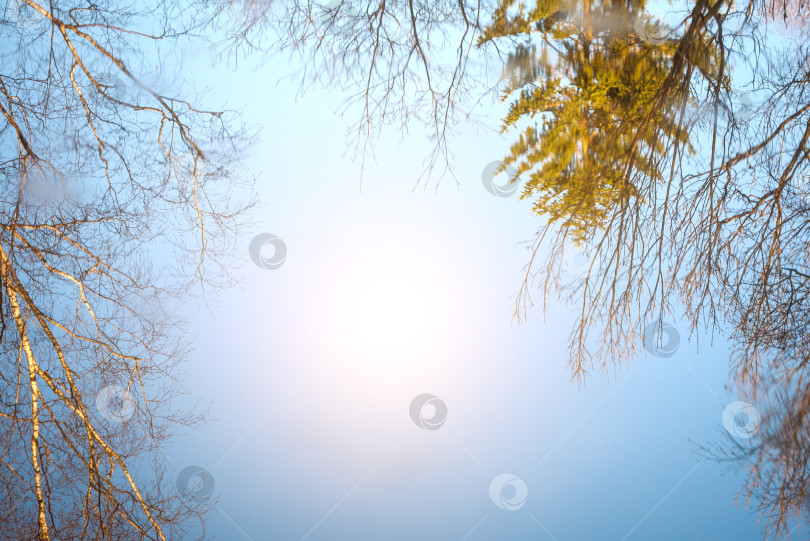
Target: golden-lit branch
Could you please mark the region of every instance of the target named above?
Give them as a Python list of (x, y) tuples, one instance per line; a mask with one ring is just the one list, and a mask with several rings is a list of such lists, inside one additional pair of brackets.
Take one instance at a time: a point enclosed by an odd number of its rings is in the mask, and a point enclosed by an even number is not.
[[(220, 15), (202, 3), (189, 5), (180, 18), (171, 13), (180, 6), (104, 8), (57, 1), (46, 4), (24, 0), (31, 17), (2, 21), (3, 51), (0, 72), (0, 310), (0, 500), (15, 503), (2, 517), (4, 539), (164, 539), (183, 535), (188, 518), (199, 517), (206, 506), (190, 506), (163, 480), (165, 464), (151, 471), (141, 465), (171, 433), (172, 425), (197, 423), (198, 415), (180, 415), (171, 409), (168, 399), (176, 388), (172, 373), (185, 351), (171, 318), (148, 308), (191, 294), (190, 285), (212, 283), (202, 261), (215, 262), (227, 248), (245, 203), (238, 203), (240, 154), (247, 141), (233, 113), (204, 110), (172, 95), (191, 90), (138, 76), (143, 42), (179, 44), (194, 26)], [(179, 281), (170, 282), (147, 266), (142, 255), (154, 242), (175, 246)], [(111, 415), (99, 398), (118, 388), (131, 408), (122, 415)], [(139, 30), (159, 13), (165, 14), (164, 35), (149, 35)], [(158, 47), (158, 56), (172, 49)]]

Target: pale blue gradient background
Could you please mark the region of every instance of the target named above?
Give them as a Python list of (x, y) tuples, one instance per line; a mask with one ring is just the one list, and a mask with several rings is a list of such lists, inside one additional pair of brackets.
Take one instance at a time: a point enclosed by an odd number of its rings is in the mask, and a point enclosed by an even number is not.
[[(346, 127), (356, 117), (336, 118), (333, 113), (346, 96), (331, 89), (296, 98), (294, 82), (275, 83), (297, 67), (276, 59), (255, 70), (243, 63), (236, 72), (199, 52), (182, 68), (202, 84), (212, 84), (209, 103), (227, 103), (261, 128), (263, 139), (249, 165), (256, 174), (261, 205), (253, 212), (256, 228), (240, 240), (245, 265), (232, 271), (240, 286), (226, 292), (220, 305), (194, 317), (187, 389), (193, 400), (212, 401), (211, 424), (174, 442), (166, 451), (178, 471), (190, 463), (204, 467), (214, 475), (219, 502), (208, 523), (206, 539), (496, 540), (501, 539), (616, 540), (760, 540), (756, 517), (733, 503), (744, 479), (727, 466), (703, 460), (696, 447), (725, 440), (720, 414), (736, 397), (726, 391), (729, 350), (720, 340), (702, 337), (699, 349), (683, 323), (675, 322), (683, 338), (679, 352), (669, 360), (641, 355), (610, 379), (596, 374), (584, 388), (572, 382), (566, 364), (566, 341), (574, 316), (570, 307), (551, 303), (547, 315), (537, 306), (519, 327), (512, 320), (513, 302), (529, 255), (524, 245), (541, 223), (529, 213), (531, 203), (489, 195), (481, 185), (481, 169), (504, 154), (509, 139), (464, 127), (451, 144), (456, 178), (412, 190), (430, 146), (417, 128), (402, 139), (397, 129), (388, 130), (376, 146), (376, 163), (368, 164), (360, 193), (360, 164), (346, 155)], [(380, 278), (422, 291), (421, 310), (405, 321), (380, 312), (401, 326), (390, 342), (362, 348), (369, 337), (346, 321), (363, 283)], [(263, 271), (248, 261), (247, 247), (254, 233), (270, 232), (283, 238), (289, 250), (285, 265), (277, 271)], [(515, 512), (501, 511), (489, 498), (489, 482), (504, 471), (521, 477), (529, 487), (527, 505)], [(412, 424), (407, 409), (414, 396), (427, 392), (441, 397), (449, 408), (448, 422), (438, 431), (425, 431)], [(496, 128), (499, 109), (487, 112)], [(419, 331), (409, 339), (411, 325)]]

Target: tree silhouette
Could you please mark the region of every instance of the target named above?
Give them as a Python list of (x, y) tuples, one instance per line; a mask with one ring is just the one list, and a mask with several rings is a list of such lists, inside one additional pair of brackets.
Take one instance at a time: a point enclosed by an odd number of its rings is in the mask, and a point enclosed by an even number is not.
[[(176, 411), (169, 401), (179, 391), (176, 367), (188, 347), (177, 341), (179, 326), (171, 315), (172, 299), (189, 296), (189, 284), (215, 284), (207, 263), (219, 261), (240, 218), (238, 157), (246, 140), (236, 117), (228, 112), (202, 110), (175, 95), (175, 91), (188, 91), (149, 71), (147, 62), (171, 61), (167, 53), (187, 35), (219, 14), (204, 4), (94, 4), (57, 0), (47, 3), (21, 0), (7, 4), (0, 27), (2, 66), (0, 70), (0, 187), (0, 486), (4, 506), (0, 519), (3, 539), (163, 539), (181, 534), (189, 517), (199, 517), (205, 506), (186, 502), (166, 477), (168, 466), (158, 450), (176, 425), (196, 422), (199, 416)], [(152, 265), (161, 251), (177, 263), (171, 267)]]
[[(648, 322), (683, 314), (696, 334), (701, 329), (723, 333), (733, 344), (732, 367), (739, 394), (758, 404), (765, 426), (745, 442), (748, 452), (733, 454), (751, 461), (747, 497), (757, 496), (766, 536), (787, 536), (790, 517), (804, 513), (810, 488), (806, 450), (809, 345), (807, 338), (810, 238), (808, 226), (808, 141), (810, 130), (806, 93), (808, 29), (799, 15), (781, 37), (789, 46), (767, 33), (777, 18), (805, 12), (801, 2), (776, 3), (701, 1), (685, 6), (680, 19), (667, 27), (643, 12), (644, 2), (539, 2), (532, 9), (504, 0), (483, 38), (511, 42), (517, 74), (503, 98), (513, 100), (503, 131), (522, 130), (504, 162), (517, 164), (524, 197), (536, 200), (534, 210), (544, 218), (516, 307), (516, 317), (524, 317), (536, 278), (543, 284), (544, 297), (557, 294), (575, 301), (580, 314), (570, 340), (570, 363), (574, 377), (581, 379), (594, 367), (610, 372), (634, 358)], [(572, 244), (584, 244), (590, 261), (584, 279), (569, 280), (560, 264)], [(758, 400), (776, 381), (786, 400)], [(536, 257), (547, 238), (552, 256), (545, 264)]]
[[(238, 55), (256, 50), (293, 55), (302, 64), (301, 91), (318, 82), (350, 90), (362, 113), (352, 128), (364, 156), (373, 137), (386, 124), (427, 126), (436, 143), (427, 171), (439, 159), (451, 164), (448, 133), (470, 114), (476, 100), (497, 88), (486, 69), (487, 55), (508, 51), (502, 99), (511, 103), (501, 131), (518, 134), (502, 169), (516, 164), (523, 192), (542, 220), (515, 309), (524, 318), (534, 288), (575, 301), (581, 312), (569, 342), (573, 377), (583, 379), (591, 370), (614, 371), (636, 357), (642, 329), (675, 313), (685, 315), (693, 331), (722, 332), (732, 343), (735, 384), (760, 411), (758, 430), (720, 457), (743, 462), (750, 476), (746, 496), (757, 496), (767, 536), (785, 536), (790, 515), (806, 511), (810, 488), (807, 457), (810, 263), (808, 142), (810, 126), (807, 8), (803, 0), (754, 1), (696, 0), (665, 25), (639, 0), (541, 0), (530, 6), (507, 0), (492, 3), (383, 0), (361, 5), (345, 1), (295, 3), (283, 6), (246, 0), (225, 5), (160, 3), (133, 7), (60, 1), (12, 0), (2, 14), (0, 205), (0, 490), (10, 506), (0, 511), (4, 538), (164, 539), (182, 533), (185, 522), (205, 510), (173, 491), (155, 454), (175, 424), (197, 419), (171, 410), (175, 368), (184, 353), (166, 309), (193, 284), (211, 285), (206, 263), (218, 263), (246, 203), (230, 200), (240, 182), (238, 159), (248, 138), (232, 113), (203, 110), (180, 97), (179, 87), (150, 77), (143, 60), (154, 45), (161, 60), (179, 39), (225, 22), (225, 54)], [(584, 249), (589, 260), (583, 279), (564, 275), (560, 266), (572, 246)], [(173, 253), (177, 267), (155, 271), (148, 261), (152, 250)], [(552, 256), (543, 264), (537, 257), (548, 240)], [(768, 30), (778, 23), (785, 33), (775, 40)]]
[[(517, 136), (500, 170), (516, 166), (523, 198), (534, 201), (533, 211), (543, 220), (533, 244), (514, 312), (518, 319), (525, 318), (537, 285), (544, 299), (560, 296), (576, 304), (580, 315), (568, 341), (572, 376), (581, 381), (594, 369), (611, 374), (638, 356), (644, 330), (675, 315), (684, 315), (694, 335), (721, 333), (733, 343), (732, 374), (740, 394), (754, 400), (773, 377), (794, 388), (792, 396), (805, 397), (810, 346), (805, 339), (810, 271), (807, 221), (810, 199), (807, 141), (810, 133), (806, 88), (808, 82), (807, 7), (804, 0), (745, 1), (703, 0), (670, 6), (664, 22), (641, 0), (539, 0), (527, 3), (504, 0), (489, 4), (376, 1), (361, 7), (347, 0), (290, 6), (276, 21), (250, 17), (233, 41), (239, 46), (256, 46), (250, 31), (275, 29), (278, 49), (302, 55), (302, 91), (313, 81), (355, 90), (352, 101), (364, 104), (355, 128), (358, 143), (367, 144), (382, 125), (396, 121), (404, 131), (415, 120), (427, 123), (436, 139), (436, 155), (451, 161), (445, 137), (456, 121), (468, 119), (471, 104), (499, 87), (474, 70), (472, 59), (506, 51), (505, 85), (500, 97), (511, 104), (501, 130)], [(748, 496), (759, 495), (766, 537), (785, 535), (791, 513), (803, 511), (810, 480), (801, 449), (804, 439), (793, 437), (789, 462), (769, 463), (769, 445), (753, 437), (748, 441), (765, 467), (751, 468)], [(762, 401), (762, 419), (777, 419), (785, 415), (784, 402)], [(807, 429), (806, 409), (793, 408), (789, 418), (796, 435)], [(584, 252), (584, 272), (565, 272), (572, 251)], [(441, 53), (449, 45), (455, 61), (448, 72)], [(547, 248), (551, 255), (545, 262), (539, 257)]]
[(275, 11), (268, 8), (246, 12), (223, 47), (223, 53), (236, 57), (241, 53), (256, 51), (270, 55), (287, 55), (300, 69), (293, 75), (299, 80), (301, 94), (316, 86), (348, 92), (349, 97), (338, 112), (342, 115), (349, 111), (357, 116), (348, 129), (355, 153), (364, 160), (373, 155), (373, 142), (384, 127), (392, 126), (405, 132), (417, 126), (425, 129), (433, 145), (418, 183), (426, 179), (438, 166), (443, 174), (452, 171), (452, 150), (447, 142), (459, 122), (477, 120), (473, 112), (482, 93), (493, 92), (498, 84), (487, 62), (489, 53), (482, 55), (476, 40), (495, 4), (491, 1), (438, 2), (423, 0), (382, 0), (362, 3), (349, 0), (308, 1), (285, 4)]

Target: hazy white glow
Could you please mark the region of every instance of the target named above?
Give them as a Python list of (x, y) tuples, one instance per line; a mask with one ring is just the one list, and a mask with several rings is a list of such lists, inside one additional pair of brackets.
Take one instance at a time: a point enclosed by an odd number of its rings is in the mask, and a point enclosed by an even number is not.
[[(346, 318), (339, 325), (344, 339), (343, 343), (351, 353), (363, 357), (373, 356), (380, 362), (390, 362), (403, 353), (418, 353), (420, 347), (430, 340), (430, 334), (431, 318), (430, 301), (426, 296), (427, 284), (392, 271), (391, 273), (364, 276), (348, 284), (347, 298), (341, 299), (345, 304)], [(436, 298), (433, 303), (443, 301)]]

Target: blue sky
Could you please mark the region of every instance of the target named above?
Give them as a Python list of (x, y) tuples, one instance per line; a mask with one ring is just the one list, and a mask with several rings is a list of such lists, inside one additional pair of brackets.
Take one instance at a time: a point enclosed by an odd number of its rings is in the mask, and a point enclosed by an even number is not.
[[(376, 144), (376, 163), (368, 164), (360, 191), (360, 163), (347, 153), (346, 127), (355, 117), (333, 114), (346, 96), (328, 88), (296, 98), (295, 82), (276, 82), (297, 67), (278, 59), (234, 70), (198, 53), (183, 67), (199, 84), (212, 86), (207, 101), (241, 110), (263, 137), (248, 165), (256, 175), (260, 205), (251, 212), (255, 224), (239, 241), (244, 263), (232, 272), (239, 285), (222, 293), (220, 305), (194, 315), (186, 390), (193, 401), (213, 402), (210, 424), (178, 439), (166, 452), (176, 470), (195, 464), (213, 475), (218, 502), (207, 525), (206, 539), (371, 539), (752, 540), (761, 538), (755, 515), (734, 503), (744, 478), (728, 467), (703, 458), (697, 448), (725, 440), (721, 413), (737, 397), (727, 390), (729, 349), (721, 340), (694, 342), (683, 322), (673, 321), (682, 339), (675, 355), (663, 359), (643, 352), (610, 377), (594, 374), (583, 387), (572, 381), (566, 363), (566, 342), (574, 315), (571, 306), (552, 302), (544, 315), (539, 302), (520, 326), (512, 320), (513, 302), (529, 255), (524, 245), (541, 224), (524, 200), (494, 197), (482, 187), (481, 170), (504, 153), (509, 141), (496, 133), (498, 108), (484, 105), (492, 131), (463, 126), (451, 142), (455, 177), (413, 189), (430, 146), (418, 128), (404, 136), (388, 129)], [(288, 247), (287, 259), (278, 270), (261, 269), (248, 259), (248, 244), (259, 232), (277, 234)], [(437, 430), (422, 429), (408, 417), (411, 400), (423, 393), (431, 393), (447, 404), (447, 421)], [(491, 482), (505, 472), (524, 482), (528, 495), (519, 510), (500, 509), (489, 495)], [(504, 498), (513, 498), (514, 488), (504, 487)]]

